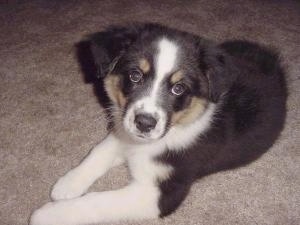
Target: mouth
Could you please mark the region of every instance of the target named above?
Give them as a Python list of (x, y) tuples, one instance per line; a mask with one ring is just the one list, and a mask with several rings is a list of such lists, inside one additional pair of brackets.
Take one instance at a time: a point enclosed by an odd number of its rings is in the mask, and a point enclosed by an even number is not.
[(157, 137), (153, 137), (149, 134), (147, 133), (143, 134), (145, 133), (140, 133), (127, 131), (128, 134), (129, 132), (129, 134), (135, 141), (142, 142), (150, 142), (158, 140), (162, 137), (161, 136)]

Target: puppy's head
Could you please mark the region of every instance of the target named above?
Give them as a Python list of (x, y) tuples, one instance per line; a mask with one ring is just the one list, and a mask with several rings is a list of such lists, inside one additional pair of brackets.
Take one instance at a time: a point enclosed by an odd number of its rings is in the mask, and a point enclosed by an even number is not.
[(201, 117), (210, 101), (216, 101), (225, 89), (224, 78), (215, 78), (223, 74), (224, 60), (224, 54), (215, 47), (196, 36), (154, 24), (146, 24), (128, 27), (114, 27), (91, 36), (91, 47), (98, 70), (98, 76), (103, 77), (106, 91), (114, 106), (115, 125), (119, 131), (121, 126), (135, 141), (151, 141), (160, 139), (174, 126), (184, 126), (191, 123)]

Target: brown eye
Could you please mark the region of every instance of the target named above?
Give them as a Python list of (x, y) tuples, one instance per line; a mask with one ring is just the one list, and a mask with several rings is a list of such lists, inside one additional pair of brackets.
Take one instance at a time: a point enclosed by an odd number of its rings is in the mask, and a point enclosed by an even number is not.
[(179, 96), (183, 94), (186, 89), (186, 86), (182, 83), (178, 83), (174, 84), (171, 90), (171, 92), (175, 95)]
[(140, 71), (136, 70), (134, 70), (130, 72), (129, 77), (132, 82), (136, 83), (140, 82), (143, 76), (143, 75)]

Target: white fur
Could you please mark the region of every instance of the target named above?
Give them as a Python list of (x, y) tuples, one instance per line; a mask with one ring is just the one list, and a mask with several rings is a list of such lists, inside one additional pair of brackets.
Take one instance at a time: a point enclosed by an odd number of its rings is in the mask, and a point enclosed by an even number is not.
[(168, 178), (172, 171), (172, 167), (168, 165), (163, 164), (154, 159), (157, 156), (163, 153), (166, 149), (166, 144), (163, 142), (153, 142), (148, 144), (132, 146), (128, 151), (129, 156), (128, 157), (128, 162), (131, 174), (134, 179), (142, 183), (151, 185), (156, 183), (157, 179), (164, 180)]
[[(163, 135), (165, 128), (167, 120), (166, 114), (161, 108), (158, 104), (160, 100), (160, 91), (159, 89), (166, 76), (173, 71), (177, 61), (178, 55), (178, 51), (179, 47), (173, 42), (165, 38), (158, 41), (158, 53), (155, 59), (155, 78), (152, 85), (149, 95), (136, 102), (136, 103), (129, 107), (128, 111), (125, 116), (124, 125), (126, 129), (138, 139), (138, 135), (142, 137), (147, 140), (154, 140), (158, 139)], [(136, 112), (143, 113), (151, 114), (157, 120), (157, 124), (155, 128), (148, 133), (144, 134), (139, 131), (136, 127), (134, 122), (135, 114)]]
[(134, 182), (130, 185), (122, 189), (97, 193), (90, 193), (82, 197), (69, 200), (48, 203), (34, 213), (31, 219), (30, 225), (78, 225), (105, 222), (112, 222), (126, 220), (134, 220), (143, 219), (158, 218), (160, 212), (158, 207), (159, 191), (156, 186), (146, 185)]
[(158, 48), (159, 50), (158, 55), (156, 59), (156, 78), (154, 82), (152, 91), (150, 97), (153, 101), (157, 101), (160, 95), (159, 94), (159, 88), (162, 82), (168, 73), (172, 72), (176, 63), (177, 57), (178, 47), (176, 44), (165, 38), (163, 38), (163, 39), (159, 41)]
[(121, 146), (120, 142), (118, 140), (114, 135), (110, 134), (98, 145), (94, 148), (85, 160), (77, 167), (69, 171), (65, 176), (61, 177), (58, 181), (54, 186), (51, 195), (52, 200), (68, 199), (80, 196), (87, 191), (88, 187), (92, 184), (110, 168), (115, 164), (116, 166), (122, 162), (122, 156), (119, 151)]

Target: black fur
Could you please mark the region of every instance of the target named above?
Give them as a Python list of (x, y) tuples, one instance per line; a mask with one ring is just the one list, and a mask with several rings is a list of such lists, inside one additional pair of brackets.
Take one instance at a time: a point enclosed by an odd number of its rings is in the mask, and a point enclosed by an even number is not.
[[(159, 205), (162, 216), (166, 216), (175, 210), (185, 198), (193, 182), (197, 179), (212, 173), (241, 166), (251, 162), (259, 157), (271, 147), (283, 128), (286, 112), (286, 103), (287, 93), (284, 73), (278, 55), (273, 51), (257, 44), (246, 41), (232, 41), (216, 44), (194, 35), (179, 31), (156, 24), (140, 24), (134, 26), (124, 27), (115, 27), (91, 36), (92, 42), (92, 49), (99, 72), (99, 76), (104, 76), (108, 72), (114, 70), (125, 74), (124, 68), (129, 68), (133, 60), (142, 51), (146, 55), (152, 51), (150, 43), (155, 37), (163, 35), (177, 41), (185, 51), (182, 67), (188, 71), (187, 80), (192, 95), (204, 97), (209, 101), (217, 104), (217, 111), (210, 127), (194, 145), (190, 146), (182, 152), (177, 153), (169, 149), (165, 154), (160, 156), (156, 160), (173, 166), (174, 171), (170, 178), (160, 183), (161, 195)], [(179, 110), (187, 99), (169, 99), (168, 111)], [(124, 92), (131, 89), (122, 77)], [(132, 54), (125, 55), (128, 48)], [(128, 95), (133, 92), (129, 90)]]

